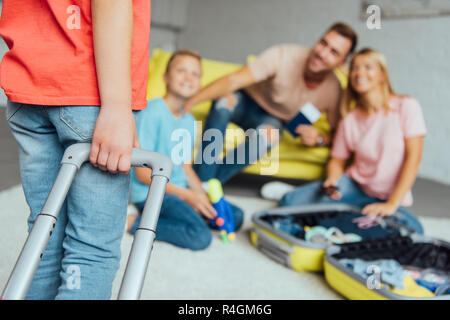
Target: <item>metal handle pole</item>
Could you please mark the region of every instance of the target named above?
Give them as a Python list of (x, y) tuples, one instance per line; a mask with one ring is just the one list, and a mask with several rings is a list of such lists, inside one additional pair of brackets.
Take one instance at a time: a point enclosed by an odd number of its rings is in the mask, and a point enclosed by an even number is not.
[[(60, 210), (70, 188), (72, 182), (77, 172), (83, 164), (89, 160), (90, 143), (81, 143), (72, 145), (65, 151), (57, 177), (41, 211), (37, 217), (29, 234), (5, 288), (2, 294), (2, 299), (15, 300), (25, 298), (54, 227)], [(172, 168), (172, 163), (169, 158), (157, 153), (133, 148), (132, 165), (152, 168), (155, 176), (152, 180), (158, 181), (149, 193), (144, 211), (145, 217), (145, 225), (154, 230), (157, 222), (166, 184), (170, 176)], [(133, 259), (139, 264), (145, 264), (145, 271), (147, 267), (154, 237), (154, 231), (150, 231), (151, 235), (150, 247), (141, 245), (141, 240), (136, 244), (136, 248), (144, 248), (134, 250)], [(143, 260), (139, 257), (141, 253), (149, 256)], [(135, 288), (139, 293), (132, 296), (139, 296), (141, 288)], [(145, 273), (139, 277), (144, 280)], [(133, 286), (127, 292), (133, 291)]]
[(134, 236), (133, 244), (130, 253), (118, 297), (119, 300), (136, 300), (140, 298), (141, 293), (154, 241), (156, 234), (156, 227), (167, 180), (164, 176), (152, 176), (152, 180), (149, 192), (141, 218), (140, 224)]
[(37, 217), (28, 236), (11, 275), (2, 294), (3, 299), (13, 300), (24, 299), (30, 286), (35, 272), (43, 255), (55, 224), (61, 207), (75, 175), (77, 169), (74, 165), (66, 164), (62, 165), (51, 191), (40, 214)]
[[(119, 292), (118, 300), (136, 300), (140, 298), (141, 293), (156, 233), (156, 228), (163, 199), (167, 182), (171, 174), (172, 166), (171, 160), (167, 157), (159, 155), (158, 161), (151, 163), (146, 162), (146, 159), (152, 158), (150, 151), (141, 151), (137, 154), (133, 153), (133, 164), (137, 166), (150, 167), (152, 170), (152, 176), (151, 183), (144, 208), (141, 217), (140, 225), (135, 234), (132, 246), (124, 275)], [(144, 153), (148, 153), (147, 157)]]

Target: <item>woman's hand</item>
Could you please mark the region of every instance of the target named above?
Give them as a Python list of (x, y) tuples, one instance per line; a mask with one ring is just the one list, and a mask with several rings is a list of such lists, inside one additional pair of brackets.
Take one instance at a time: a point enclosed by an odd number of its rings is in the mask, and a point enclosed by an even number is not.
[(337, 185), (338, 185), (338, 181), (337, 180), (328, 178), (328, 179), (325, 180), (322, 186), (323, 193), (331, 198), (335, 200), (338, 200), (342, 198), (342, 194), (339, 191)]
[(186, 189), (183, 199), (185, 201), (196, 211), (203, 216), (209, 219), (214, 219), (217, 214), (215, 210), (210, 201), (209, 197), (205, 193)]
[(388, 202), (384, 202), (386, 203), (373, 203), (368, 205), (363, 208), (362, 212), (364, 215), (373, 216), (390, 216), (394, 214), (397, 210), (398, 209), (398, 205)]

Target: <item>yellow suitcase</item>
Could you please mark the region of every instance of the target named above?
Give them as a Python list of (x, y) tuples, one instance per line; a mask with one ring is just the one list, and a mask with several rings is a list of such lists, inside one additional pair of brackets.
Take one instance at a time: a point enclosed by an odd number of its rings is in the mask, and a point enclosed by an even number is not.
[(337, 216), (350, 213), (360, 213), (360, 208), (344, 204), (319, 204), (304, 206), (282, 207), (255, 213), (252, 217), (253, 226), (250, 234), (252, 244), (259, 250), (274, 260), (282, 264), (299, 272), (311, 271), (314, 272), (319, 272), (323, 271), (323, 266), (325, 251), (328, 245), (320, 243), (312, 243), (298, 238), (274, 228), (269, 219), (281, 217), (285, 215), (295, 215), (295, 219), (304, 226), (307, 225), (311, 227), (316, 225), (318, 220)]
[(350, 243), (337, 246), (329, 246), (326, 251), (324, 265), (325, 278), (330, 286), (345, 297), (354, 300), (408, 300), (412, 299), (429, 300), (450, 300), (450, 294), (434, 296), (416, 284), (414, 280), (410, 279), (412, 283), (409, 292), (391, 290), (389, 286), (383, 284), (380, 280), (379, 272), (374, 269), (367, 273), (368, 277), (366, 278), (356, 273), (350, 268), (339, 261), (343, 259), (361, 259), (367, 261), (383, 259), (393, 259), (403, 266), (411, 266), (419, 268), (433, 268), (446, 273), (450, 276), (450, 243), (424, 236), (414, 234), (407, 237), (400, 236), (391, 238), (368, 240), (356, 243)]

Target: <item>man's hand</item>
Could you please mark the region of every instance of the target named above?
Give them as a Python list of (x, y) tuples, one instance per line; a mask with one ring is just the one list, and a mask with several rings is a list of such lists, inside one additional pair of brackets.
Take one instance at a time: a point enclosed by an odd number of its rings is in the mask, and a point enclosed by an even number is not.
[(208, 196), (202, 192), (198, 192), (187, 189), (185, 194), (184, 199), (188, 204), (194, 208), (194, 210), (201, 214), (203, 216), (209, 219), (213, 219), (218, 215), (211, 203)]
[(390, 216), (394, 214), (397, 210), (399, 205), (393, 204), (388, 201), (389, 202), (383, 203), (373, 203), (368, 205), (363, 208), (362, 212), (364, 215), (373, 216)]
[(299, 125), (295, 130), (296, 133), (300, 135), (303, 144), (309, 147), (313, 147), (318, 145), (319, 141), (320, 134), (318, 130), (312, 126), (310, 125)]
[(140, 147), (136, 132), (135, 123), (131, 108), (118, 108), (102, 106), (99, 115), (97, 119), (93, 136), (90, 157), (90, 161), (94, 166), (98, 166), (102, 170), (114, 173), (119, 172), (126, 175), (129, 171), (131, 166), (131, 156), (132, 148), (138, 148)]

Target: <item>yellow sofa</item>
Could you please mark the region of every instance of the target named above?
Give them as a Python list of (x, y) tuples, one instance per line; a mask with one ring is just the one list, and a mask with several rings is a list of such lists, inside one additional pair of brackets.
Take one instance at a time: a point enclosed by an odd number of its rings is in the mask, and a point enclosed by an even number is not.
[[(282, 138), (279, 143), (267, 156), (256, 163), (244, 169), (244, 173), (263, 175), (271, 175), (282, 178), (287, 178), (307, 180), (311, 180), (320, 179), (324, 173), (324, 168), (329, 156), (329, 148), (322, 147), (312, 148), (304, 147), (299, 138), (294, 138), (288, 131), (284, 130), (282, 134)], [(171, 53), (159, 49), (155, 49), (150, 60), (149, 68), (150, 68), (147, 91), (147, 99), (151, 99), (165, 95), (165, 85), (163, 81), (163, 75)], [(202, 63), (203, 69), (203, 73), (202, 84), (203, 86), (223, 76), (238, 70), (242, 65), (203, 59)], [(230, 122), (225, 139), (225, 149), (229, 150), (244, 139), (244, 131)], [(191, 112), (198, 121), (202, 121), (206, 118), (212, 102), (205, 102), (194, 107)], [(322, 117), (315, 125), (321, 132), (329, 132), (330, 128), (324, 113)], [(345, 80), (345, 75), (337, 70), (338, 79)], [(198, 139), (201, 135), (200, 131)]]

